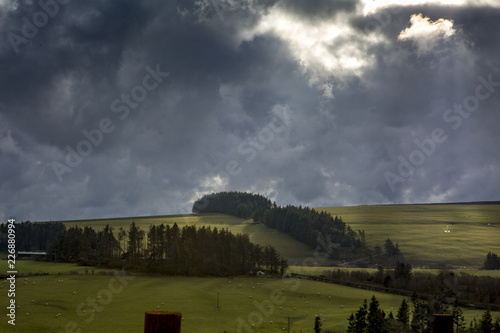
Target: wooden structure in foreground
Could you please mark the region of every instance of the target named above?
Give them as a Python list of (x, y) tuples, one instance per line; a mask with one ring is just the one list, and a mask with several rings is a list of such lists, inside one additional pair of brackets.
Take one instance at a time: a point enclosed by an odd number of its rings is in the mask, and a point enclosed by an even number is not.
[(181, 333), (181, 324), (182, 314), (178, 312), (160, 311), (149, 311), (145, 313), (145, 318), (144, 333)]
[(453, 318), (451, 314), (432, 314), (431, 317), (431, 331), (434, 333), (453, 333)]

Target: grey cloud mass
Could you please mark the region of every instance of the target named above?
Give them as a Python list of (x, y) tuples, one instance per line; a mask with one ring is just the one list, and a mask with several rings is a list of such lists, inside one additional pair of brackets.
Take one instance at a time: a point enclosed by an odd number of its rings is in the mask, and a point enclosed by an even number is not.
[(88, 1), (84, 3), (44, 0), (32, 3), (0, 4), (0, 219), (48, 220), (188, 213), (194, 200), (206, 193), (223, 190), (261, 192), (280, 204), (308, 205), (313, 207), (367, 204), (478, 201), (500, 200), (500, 112), (500, 6), (462, 5), (451, 6), (415, 1), (410, 5), (381, 7), (366, 12), (367, 1), (320, 0), (310, 1), (203, 0), (199, 1)]

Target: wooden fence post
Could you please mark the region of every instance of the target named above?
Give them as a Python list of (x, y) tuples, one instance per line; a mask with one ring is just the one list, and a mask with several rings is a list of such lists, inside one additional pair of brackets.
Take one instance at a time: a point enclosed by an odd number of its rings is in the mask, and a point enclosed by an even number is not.
[(453, 333), (453, 318), (451, 314), (435, 314), (431, 315), (431, 322), (432, 332), (435, 333)]
[(181, 333), (181, 324), (182, 314), (178, 312), (158, 311), (146, 311), (145, 314), (145, 318), (144, 333)]

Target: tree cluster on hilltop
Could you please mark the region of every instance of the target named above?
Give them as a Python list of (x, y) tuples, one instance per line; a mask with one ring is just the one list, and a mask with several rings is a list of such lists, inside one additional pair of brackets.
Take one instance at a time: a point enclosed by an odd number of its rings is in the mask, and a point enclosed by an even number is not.
[(244, 192), (220, 192), (204, 196), (196, 201), (193, 205), (192, 209), (193, 213), (222, 213), (244, 218), (249, 218), (262, 215), (263, 213), (271, 208), (271, 201), (267, 198), (261, 195)]
[(96, 231), (90, 227), (81, 228), (76, 225), (61, 233), (49, 247), (48, 256), (49, 260), (61, 262), (77, 262), (84, 265), (130, 269), (149, 273), (162, 274), (205, 275), (230, 275), (245, 274), (252, 271), (263, 270), (273, 274), (283, 274), (287, 267), (287, 263), (272, 246), (263, 247), (250, 242), (248, 235), (239, 234), (235, 235), (225, 229), (205, 227), (186, 226), (181, 229), (176, 225), (151, 225), (147, 233), (132, 222), (127, 232), (122, 227), (118, 232), (118, 238), (114, 236), (113, 228), (108, 225), (101, 231)]
[(237, 192), (221, 192), (207, 195), (196, 201), (192, 210), (197, 213), (217, 212), (247, 218), (252, 216), (254, 221), (288, 234), (312, 248), (316, 248), (320, 243), (324, 244), (322, 250), (329, 253), (332, 258), (339, 258), (342, 251), (360, 249), (365, 247), (365, 235), (364, 231), (355, 232), (352, 228), (344, 223), (341, 217), (334, 217), (325, 212), (319, 212), (314, 209), (292, 206), (281, 207), (271, 203), (269, 199), (263, 196), (249, 193)]

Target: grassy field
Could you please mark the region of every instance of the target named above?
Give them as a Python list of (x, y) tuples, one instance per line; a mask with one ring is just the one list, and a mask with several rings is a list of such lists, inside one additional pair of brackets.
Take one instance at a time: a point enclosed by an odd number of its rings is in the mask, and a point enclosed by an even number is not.
[[(391, 205), (318, 208), (318, 210), (328, 212), (333, 215), (338, 215), (355, 230), (365, 230), (367, 240), (370, 245), (381, 245), (389, 237), (394, 242), (398, 242), (401, 249), (407, 259), (423, 264), (444, 262), (454, 266), (481, 267), (488, 252), (500, 253), (500, 205), (455, 204), (453, 205)], [(445, 228), (451, 231), (448, 233), (444, 232)]]
[[(389, 314), (391, 307), (396, 311), (401, 301), (401, 296), (380, 293), (311, 281), (292, 279), (270, 279), (251, 277), (219, 278), (156, 277), (137, 276), (117, 278), (111, 275), (52, 275), (18, 278), (16, 292), (17, 315), (15, 331), (3, 319), (0, 325), (0, 332), (77, 332), (77, 328), (84, 332), (143, 332), (144, 312), (157, 309), (183, 312), (182, 333), (208, 333), (237, 332), (239, 325), (249, 325), (253, 332), (282, 332), (287, 325), (286, 315), (292, 315), (291, 332), (311, 332), (315, 315), (320, 315), (325, 320), (323, 328), (344, 330), (347, 326), (347, 317), (360, 306), (363, 300), (375, 295), (379, 300), (384, 311)], [(466, 319), (480, 318), (482, 311), (465, 310)], [(217, 291), (220, 293), (220, 309), (216, 307)], [(7, 284), (2, 282), (0, 291), (6, 290)], [(94, 300), (98, 306), (89, 305)]]
[[(378, 270), (374, 268), (354, 268), (334, 267), (312, 266), (290, 266), (288, 270), (289, 273), (312, 275), (318, 276), (323, 275), (325, 271), (330, 271), (339, 269), (343, 271), (366, 271), (372, 273), (374, 273)], [(463, 269), (455, 269), (453, 271), (458, 274), (465, 273), (470, 275), (481, 276), (488, 276), (493, 277), (500, 278), (500, 270), (485, 270)], [(429, 272), (434, 274), (438, 274), (442, 270), (434, 269), (414, 269), (413, 272)]]
[[(66, 263), (59, 263), (24, 260), (17, 260), (16, 265), (18, 273), (23, 275), (30, 274), (40, 274), (44, 273), (49, 274), (75, 274), (91, 274), (91, 269), (94, 269), (94, 274), (102, 274), (113, 270), (100, 268), (80, 266), (76, 264)], [(291, 265), (287, 271), (289, 273), (293, 273), (310, 275), (314, 275), (318, 276), (324, 274), (325, 271), (338, 270), (349, 271), (360, 270), (374, 273), (378, 270), (374, 268), (351, 268), (339, 267), (317, 266), (297, 266)], [(500, 270), (480, 270), (454, 269), (454, 273), (464, 273), (479, 276), (487, 276), (500, 278)], [(413, 272), (429, 272), (437, 274), (441, 270), (421, 269), (414, 269)], [(87, 273), (84, 271), (88, 269)]]
[(58, 263), (37, 261), (25, 260), (16, 260), (16, 269), (19, 274), (70, 274), (74, 273), (79, 274), (86, 274), (85, 270), (89, 270), (87, 273), (91, 274), (91, 270), (94, 269), (94, 274), (101, 274), (101, 272), (108, 272), (112, 270), (106, 269), (93, 267), (89, 267), (79, 266), (77, 264), (67, 263)]

